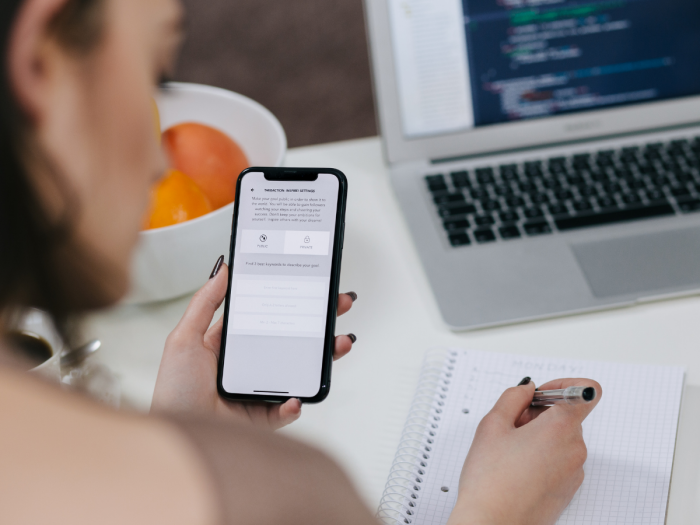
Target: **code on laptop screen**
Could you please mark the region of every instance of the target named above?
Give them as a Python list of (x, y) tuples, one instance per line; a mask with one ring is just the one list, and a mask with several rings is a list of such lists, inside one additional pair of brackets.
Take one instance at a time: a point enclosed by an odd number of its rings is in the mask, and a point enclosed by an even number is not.
[[(542, 0), (390, 0), (393, 38), (405, 135), (414, 136), (448, 132), (510, 121), (700, 94), (700, 2), (693, 0), (614, 0), (592, 1)], [(463, 71), (463, 88), (454, 77), (454, 71)], [(466, 51), (461, 53), (454, 49), (460, 40)]]

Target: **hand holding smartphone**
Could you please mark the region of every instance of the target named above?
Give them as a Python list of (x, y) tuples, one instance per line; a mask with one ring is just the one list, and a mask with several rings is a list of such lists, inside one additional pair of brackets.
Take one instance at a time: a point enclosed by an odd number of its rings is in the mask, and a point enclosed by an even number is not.
[(231, 237), (229, 283), (226, 299), (218, 378), (218, 390), (221, 396), (229, 399), (283, 402), (295, 396), (305, 403), (319, 402), (329, 395), (347, 191), (347, 181), (343, 173), (334, 169), (284, 168), (255, 168), (246, 169), (238, 179)]

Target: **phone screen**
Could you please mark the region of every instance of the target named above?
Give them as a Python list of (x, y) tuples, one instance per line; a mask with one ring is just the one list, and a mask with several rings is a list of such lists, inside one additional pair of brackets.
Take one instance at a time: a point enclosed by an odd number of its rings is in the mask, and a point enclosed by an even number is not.
[(340, 184), (336, 175), (320, 173), (314, 181), (268, 180), (262, 172), (248, 172), (241, 179), (236, 230), (224, 358), (221, 383), (226, 393), (267, 396), (312, 397), (319, 393), (321, 382), (338, 203)]

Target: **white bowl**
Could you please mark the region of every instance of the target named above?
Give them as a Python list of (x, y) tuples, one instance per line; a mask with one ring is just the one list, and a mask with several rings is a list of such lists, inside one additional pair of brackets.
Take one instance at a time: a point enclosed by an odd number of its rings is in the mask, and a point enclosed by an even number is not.
[[(193, 292), (205, 283), (218, 257), (228, 254), (232, 219), (233, 203), (201, 217), (177, 225), (141, 232), (132, 267), (132, 290), (126, 300), (128, 304), (160, 301), (181, 296)], [(222, 89), (202, 85), (183, 83), (172, 83), (157, 100), (163, 130), (182, 122), (197, 122), (212, 126), (226, 133), (241, 146), (252, 166), (282, 166), (287, 148), (286, 136), (281, 125), (271, 112), (256, 102), (244, 96)]]

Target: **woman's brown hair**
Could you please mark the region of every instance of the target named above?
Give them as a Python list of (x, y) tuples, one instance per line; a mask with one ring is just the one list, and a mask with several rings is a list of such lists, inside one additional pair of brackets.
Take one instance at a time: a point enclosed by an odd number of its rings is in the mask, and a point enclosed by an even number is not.
[[(3, 0), (0, 4), (0, 44), (2, 51), (0, 58), (0, 314), (5, 325), (19, 307), (36, 306), (47, 310), (53, 317), (59, 330), (66, 336), (68, 321), (75, 309), (70, 299), (72, 285), (58, 261), (57, 253), (64, 249), (70, 234), (70, 217), (55, 221), (48, 217), (31, 182), (28, 172), (28, 159), (41, 160), (48, 165), (32, 138), (31, 124), (17, 102), (12, 89), (8, 68), (9, 43), (13, 25), (24, 0)], [(59, 43), (72, 53), (87, 54), (98, 44), (102, 31), (103, 0), (68, 0), (52, 20), (49, 29)], [(56, 180), (54, 186), (61, 188), (60, 180)], [(71, 196), (65, 191), (67, 201)]]

